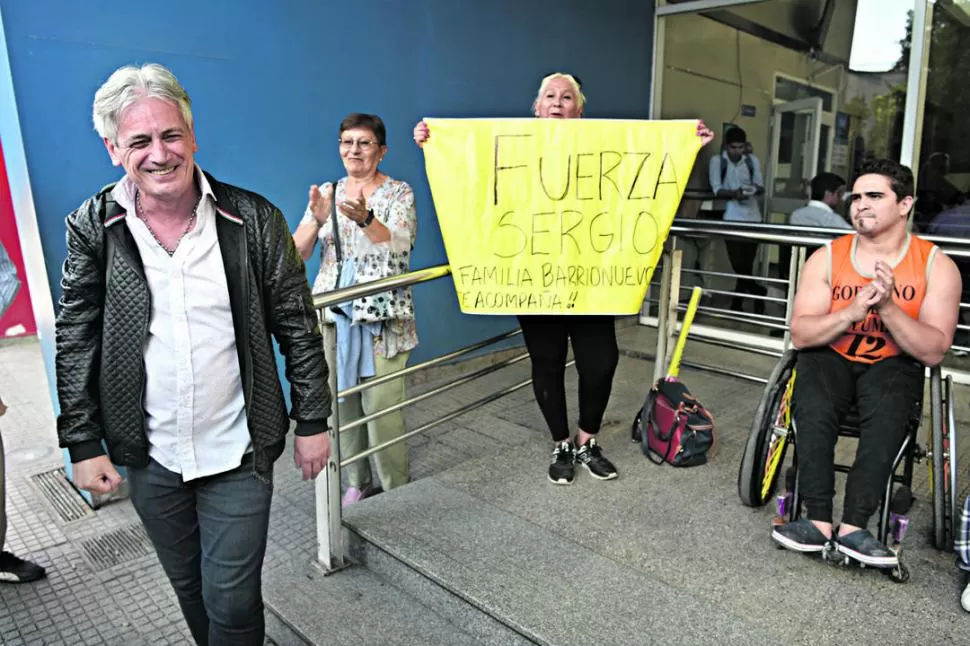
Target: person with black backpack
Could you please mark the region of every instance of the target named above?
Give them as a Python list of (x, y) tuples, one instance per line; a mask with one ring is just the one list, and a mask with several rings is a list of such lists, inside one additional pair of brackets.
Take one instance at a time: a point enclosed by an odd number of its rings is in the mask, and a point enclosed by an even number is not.
[[(726, 133), (722, 153), (709, 161), (709, 180), (716, 199), (727, 200), (723, 217), (724, 221), (761, 222), (762, 216), (756, 197), (764, 193), (764, 184), (759, 161), (753, 153), (747, 152), (747, 133), (740, 127), (733, 127)], [(759, 246), (755, 243), (729, 240), (726, 243), (733, 270), (740, 276), (737, 285), (738, 293), (765, 296), (767, 290), (750, 278)], [(764, 300), (755, 299), (755, 313), (764, 313)], [(742, 301), (741, 296), (735, 296), (731, 309), (741, 310)]]

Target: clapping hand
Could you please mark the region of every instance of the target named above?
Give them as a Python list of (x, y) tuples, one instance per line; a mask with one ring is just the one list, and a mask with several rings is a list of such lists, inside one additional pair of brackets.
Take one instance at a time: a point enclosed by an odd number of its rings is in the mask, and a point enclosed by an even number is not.
[(369, 214), (366, 200), (363, 195), (362, 189), (356, 199), (349, 199), (342, 202), (338, 205), (339, 211), (345, 216), (359, 224), (364, 222)]
[(324, 226), (331, 213), (334, 194), (334, 186), (329, 182), (320, 187), (317, 185), (311, 185), (309, 193), (309, 208), (319, 225)]
[(877, 260), (875, 264), (875, 278), (871, 284), (874, 285), (879, 297), (875, 304), (878, 310), (893, 302), (893, 295), (895, 287), (895, 281), (892, 268), (885, 262), (881, 260)]

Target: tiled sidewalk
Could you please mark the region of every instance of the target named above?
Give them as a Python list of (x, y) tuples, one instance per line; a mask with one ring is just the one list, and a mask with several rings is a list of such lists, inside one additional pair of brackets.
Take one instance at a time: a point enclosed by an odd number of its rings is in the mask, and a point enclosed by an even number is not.
[[(0, 342), (0, 393), (10, 409), (0, 422), (7, 464), (8, 549), (47, 568), (48, 576), (44, 581), (22, 585), (0, 584), (0, 645), (159, 645), (192, 643), (170, 587), (128, 500), (112, 503), (93, 513), (62, 478), (63, 458), (56, 441), (49, 391), (37, 339)], [(473, 413), (437, 427), (409, 441), (413, 479), (422, 478), (490, 454), (500, 447), (547, 443), (548, 437), (529, 388), (524, 388)], [(314, 487), (301, 481), (288, 452), (277, 463), (265, 573), (278, 572), (312, 562), (315, 542)], [(528, 377), (529, 362), (522, 362), (406, 410), (409, 427), (425, 423), (499, 388)], [(628, 358), (614, 385), (615, 396), (603, 426), (626, 425), (648, 380), (649, 364)], [(620, 345), (627, 355), (652, 351), (654, 334), (646, 328), (629, 327), (620, 331)], [(766, 376), (774, 362), (769, 358), (735, 352), (728, 363), (736, 369)], [(435, 380), (449, 379), (474, 369), (466, 364), (445, 367), (436, 372)], [(708, 347), (691, 346), (692, 357), (723, 365)], [(965, 424), (967, 390), (958, 390), (959, 424)], [(914, 486), (918, 495), (925, 495), (926, 468), (919, 468)], [(414, 394), (441, 381), (411, 385)], [(966, 473), (970, 455), (968, 450), (961, 461), (961, 473)], [(715, 399), (713, 391), (701, 393), (705, 402)], [(969, 477), (960, 485), (964, 493), (970, 486)], [(724, 455), (721, 459), (734, 463), (737, 456)]]
[[(63, 477), (63, 456), (57, 445), (54, 420), (39, 342), (35, 339), (0, 342), (0, 392), (10, 409), (0, 422), (7, 463), (7, 506), (9, 526), (6, 548), (21, 557), (36, 561), (47, 569), (48, 577), (40, 582), (17, 585), (0, 583), (0, 644), (12, 646), (33, 645), (163, 645), (192, 643), (174, 595), (129, 501), (123, 499), (92, 512)], [(301, 481), (289, 451), (278, 460), (274, 480), (275, 489), (264, 573), (278, 567), (311, 560), (315, 549), (314, 486)], [(488, 452), (497, 438), (475, 434), (457, 423), (446, 423), (409, 442), (414, 479), (442, 471)], [(480, 388), (495, 388), (499, 382), (518, 381), (528, 375), (528, 365), (522, 362), (513, 368), (514, 376), (489, 375), (484, 381), (464, 387), (466, 399), (447, 394), (419, 404), (405, 412), (409, 423), (416, 426), (457, 408)], [(521, 405), (531, 397), (531, 390), (524, 389), (495, 406)], [(441, 377), (466, 369), (462, 366), (442, 369)], [(428, 386), (416, 385), (414, 393)]]
[(29, 584), (0, 584), (0, 642), (9, 646), (31, 645), (182, 644), (192, 643), (174, 595), (128, 502), (110, 504), (95, 513), (81, 503), (78, 494), (64, 487), (62, 454), (57, 445), (52, 408), (38, 340), (4, 341), (0, 348), (0, 392), (9, 409), (0, 424), (6, 455), (7, 511), (9, 524), (6, 548), (21, 557), (36, 561), (47, 569), (47, 579)]

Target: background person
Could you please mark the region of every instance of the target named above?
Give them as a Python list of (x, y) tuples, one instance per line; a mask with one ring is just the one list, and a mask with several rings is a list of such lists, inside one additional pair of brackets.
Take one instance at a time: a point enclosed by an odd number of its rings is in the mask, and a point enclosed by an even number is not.
[[(315, 294), (406, 272), (418, 229), (413, 191), (407, 183), (387, 176), (378, 167), (387, 152), (385, 123), (376, 115), (353, 113), (347, 116), (339, 126), (338, 151), (348, 175), (335, 184), (311, 185), (307, 210), (293, 237), (302, 258), (308, 259), (319, 240), (322, 264), (313, 285)], [(411, 291), (409, 287), (343, 304), (326, 313), (325, 337), (338, 336), (337, 357), (328, 357), (328, 363), (337, 370), (339, 392), (371, 378), (383, 376), (405, 368), (411, 351), (418, 343)], [(341, 432), (341, 455), (346, 458), (400, 436), (407, 430), (403, 413), (400, 409), (360, 426)], [(397, 379), (344, 398), (338, 402), (340, 423), (346, 423), (397, 404), (406, 399), (405, 379)], [(408, 446), (401, 442), (372, 455), (381, 488), (386, 491), (409, 482)], [(348, 487), (341, 502), (345, 507), (375, 492), (369, 459), (361, 459), (346, 466)], [(335, 194), (337, 206), (336, 222), (332, 215)], [(338, 260), (337, 239), (342, 260)]]
[(811, 198), (807, 205), (795, 210), (790, 217), (789, 224), (803, 226), (813, 226), (851, 230), (852, 226), (836, 210), (841, 208), (846, 187), (845, 179), (833, 173), (823, 172), (814, 177), (811, 182)]
[[(723, 220), (738, 222), (762, 222), (762, 217), (757, 197), (765, 193), (760, 161), (754, 154), (745, 152), (748, 145), (746, 132), (736, 125), (726, 132), (723, 149), (720, 155), (712, 157), (709, 163), (709, 181), (716, 198), (726, 200)], [(737, 289), (739, 294), (749, 294), (762, 297), (767, 295), (767, 290), (751, 278), (759, 244), (740, 240), (725, 240), (734, 272), (738, 274)], [(765, 302), (757, 297), (754, 301), (755, 313), (764, 313)], [(743, 301), (740, 295), (734, 298), (731, 308), (739, 311), (742, 309)]]
[[(1, 551), (0, 556), (0, 583), (22, 583), (38, 580), (45, 576), (44, 568), (34, 563), (21, 558), (8, 551)], [(15, 298), (20, 287), (20, 281), (17, 274), (17, 270), (2, 244), (0, 244), (0, 319), (5, 314)], [(8, 518), (6, 514), (4, 450), (2, 440), (2, 432), (0, 432), (0, 551), (5, 544)], [(0, 418), (5, 414), (7, 407), (0, 398)]]

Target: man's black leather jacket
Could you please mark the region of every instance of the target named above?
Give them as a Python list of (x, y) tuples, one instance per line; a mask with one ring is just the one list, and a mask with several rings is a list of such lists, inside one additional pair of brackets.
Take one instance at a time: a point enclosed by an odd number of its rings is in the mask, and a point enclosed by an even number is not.
[[(66, 219), (68, 255), (63, 267), (62, 290), (56, 324), (56, 377), (60, 411), (57, 422), (60, 446), (69, 449), (73, 463), (102, 454), (104, 440), (113, 463), (137, 468), (148, 464), (149, 452), (143, 398), (145, 378), (144, 350), (149, 328), (151, 296), (135, 241), (124, 222), (125, 212), (111, 197), (112, 184), (85, 202)], [(267, 479), (271, 474), (274, 461), (282, 454), (289, 423), (271, 337), (275, 338), (284, 357), (291, 390), (292, 415), (299, 435), (323, 433), (332, 407), (321, 335), (303, 265), (281, 212), (261, 195), (221, 183), (206, 174), (216, 199), (218, 240), (226, 273), (249, 430), (254, 451), (254, 472)]]

